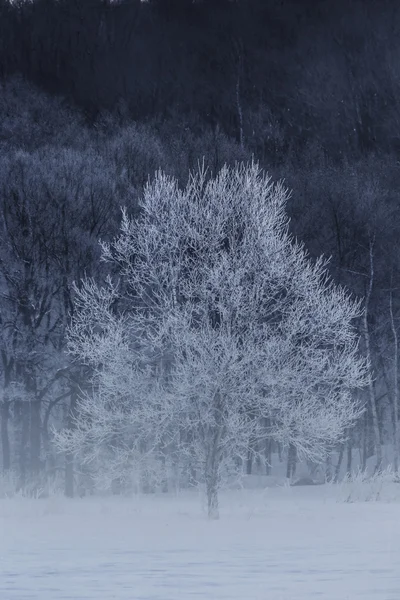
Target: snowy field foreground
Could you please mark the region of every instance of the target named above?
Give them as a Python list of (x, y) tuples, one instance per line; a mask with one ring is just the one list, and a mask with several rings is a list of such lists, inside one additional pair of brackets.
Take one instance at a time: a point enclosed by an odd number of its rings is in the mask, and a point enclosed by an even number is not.
[(65, 500), (61, 498), (32, 500), (22, 499), (0, 499), (0, 600), (7, 600), (182, 600), (313, 600), (400, 600), (400, 502), (338, 502), (330, 486), (303, 488), (276, 488), (263, 491), (245, 490), (223, 494), (221, 498), (221, 521), (208, 522), (203, 514), (200, 496), (196, 493), (173, 496)]

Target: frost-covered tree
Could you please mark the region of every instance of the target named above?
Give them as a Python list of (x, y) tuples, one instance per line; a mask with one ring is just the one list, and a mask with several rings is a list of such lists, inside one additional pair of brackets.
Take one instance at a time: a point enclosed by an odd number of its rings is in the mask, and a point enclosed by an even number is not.
[(99, 273), (99, 250), (97, 239), (100, 232), (111, 235), (116, 210), (109, 200), (113, 196), (117, 205), (120, 193), (128, 201), (130, 187), (112, 164), (108, 164), (96, 151), (84, 152), (67, 148), (46, 147), (30, 152), (10, 148), (8, 153), (0, 154), (0, 415), (1, 442), (0, 463), (4, 471), (16, 470), (20, 486), (37, 485), (48, 474), (55, 473), (49, 429), (54, 422), (60, 423), (68, 397), (72, 408), (76, 374), (64, 356), (65, 330), (73, 308), (72, 281), (87, 274)]
[(65, 429), (56, 436), (58, 445), (70, 452), (79, 454), (83, 464), (90, 464), (92, 473), (103, 487), (111, 487), (114, 482), (132, 481), (133, 471), (140, 472), (147, 459), (155, 457), (158, 435), (166, 431), (162, 424), (171, 422), (170, 414), (166, 414), (167, 403), (161, 393), (154, 360), (143, 356), (144, 345), (133, 335), (131, 318), (115, 314), (113, 306), (118, 299), (118, 292), (109, 279), (105, 287), (99, 288), (92, 282), (87, 280), (81, 290), (76, 290), (76, 312), (69, 333), (69, 348), (91, 371), (91, 385), (85, 392), (81, 391), (76, 419), (73, 428)]
[(233, 169), (223, 168), (214, 179), (201, 169), (182, 190), (175, 180), (160, 173), (145, 187), (139, 217), (133, 220), (124, 212), (120, 234), (112, 244), (102, 244), (103, 259), (118, 266), (121, 278), (119, 287), (100, 288), (88, 281), (79, 294), (80, 302), (70, 333), (70, 350), (93, 368), (93, 393), (81, 398), (76, 431), (59, 437), (60, 445), (77, 451), (89, 447), (92, 461), (102, 447), (111, 452), (116, 465), (131, 460), (143, 448), (173, 447), (177, 453), (190, 452), (206, 486), (209, 517), (218, 517), (218, 490), (222, 476), (254, 447), (254, 440), (269, 436), (295, 448), (299, 454), (315, 460), (322, 459), (328, 447), (341, 440), (345, 430), (353, 424), (361, 412), (351, 393), (367, 381), (366, 363), (358, 356), (357, 338), (351, 321), (360, 314), (359, 305), (351, 300), (345, 290), (329, 282), (324, 261), (311, 262), (302, 246), (290, 237), (285, 209), (288, 193), (281, 184), (275, 184), (254, 164)]

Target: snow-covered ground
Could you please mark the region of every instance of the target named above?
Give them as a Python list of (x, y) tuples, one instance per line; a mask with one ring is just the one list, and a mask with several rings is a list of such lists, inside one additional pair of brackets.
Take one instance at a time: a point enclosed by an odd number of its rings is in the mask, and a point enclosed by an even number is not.
[(201, 501), (197, 493), (172, 496), (64, 500), (60, 497), (41, 500), (0, 499), (0, 600), (122, 600), (314, 600), (400, 600), (400, 502), (338, 503), (332, 496), (332, 488), (322, 486), (306, 488), (277, 488), (264, 491), (245, 490), (223, 494), (221, 500), (221, 521), (208, 522), (201, 509)]

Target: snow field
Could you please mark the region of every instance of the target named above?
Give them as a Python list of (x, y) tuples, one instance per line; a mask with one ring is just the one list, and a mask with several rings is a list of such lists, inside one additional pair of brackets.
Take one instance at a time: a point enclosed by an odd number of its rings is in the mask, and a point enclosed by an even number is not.
[(399, 507), (398, 503), (338, 503), (327, 495), (328, 487), (313, 488), (269, 489), (264, 492), (246, 490), (221, 494), (221, 521), (209, 522), (202, 511), (200, 497), (197, 493), (168, 496), (66, 500), (62, 498), (52, 498), (45, 500), (7, 499), (0, 501), (0, 600), (175, 600), (313, 600), (398, 600), (400, 596), (400, 530)]

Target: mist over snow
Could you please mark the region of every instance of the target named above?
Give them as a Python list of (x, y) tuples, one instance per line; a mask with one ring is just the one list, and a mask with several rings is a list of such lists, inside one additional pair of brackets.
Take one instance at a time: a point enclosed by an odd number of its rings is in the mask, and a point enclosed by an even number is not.
[(184, 493), (171, 497), (87, 499), (73, 501), (57, 498), (40, 501), (25, 500), (3, 501), (0, 506), (0, 556), (1, 560), (0, 597), (9, 600), (51, 600), (55, 598), (81, 600), (185, 600), (189, 598), (220, 600), (309, 600), (315, 598), (361, 600), (398, 600), (400, 585), (400, 527), (397, 503), (341, 503), (322, 488), (284, 488), (262, 490), (246, 490), (221, 494), (221, 521), (207, 522), (198, 493)]
[(398, 600), (400, 596), (400, 353), (400, 120), (400, 3), (396, 0), (115, 0), (0, 0), (0, 600), (358, 600)]

